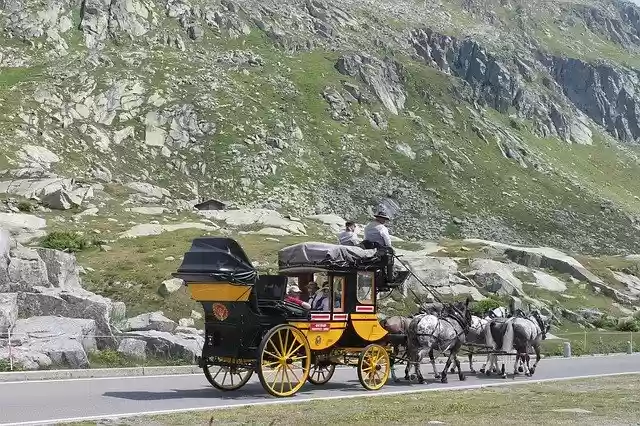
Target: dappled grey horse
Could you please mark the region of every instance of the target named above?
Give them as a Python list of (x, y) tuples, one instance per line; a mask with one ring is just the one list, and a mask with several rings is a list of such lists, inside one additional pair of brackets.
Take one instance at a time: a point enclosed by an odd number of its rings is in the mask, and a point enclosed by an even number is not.
[[(521, 358), (523, 362), (525, 374), (529, 376), (533, 374), (540, 360), (540, 342), (545, 339), (551, 324), (551, 318), (543, 315), (536, 309), (529, 314), (505, 319), (501, 318), (496, 318), (490, 321), (489, 325), (485, 331), (485, 339), (487, 345), (506, 354), (510, 354), (514, 348), (516, 351), (516, 357), (514, 365), (514, 374), (518, 373), (518, 363)], [(533, 347), (536, 354), (536, 361), (533, 367), (529, 367), (530, 357), (528, 351), (529, 347)], [(505, 364), (503, 359), (501, 374), (503, 378), (506, 378)]]
[[(465, 340), (472, 321), (469, 306), (470, 298), (464, 302), (458, 302), (452, 305), (446, 305), (440, 315), (420, 314), (412, 318), (407, 330), (407, 349), (409, 361), (413, 366), (419, 383), (424, 383), (424, 378), (420, 368), (420, 364), (425, 355), (429, 354), (435, 377), (441, 379), (442, 383), (447, 383), (447, 372), (453, 361), (455, 363), (460, 381), (466, 379), (460, 368), (460, 362), (457, 358), (457, 354)], [(433, 351), (449, 352), (449, 356), (441, 374), (437, 373)]]
[[(393, 316), (381, 319), (379, 324), (389, 333), (385, 340), (393, 347), (395, 355), (404, 353), (405, 359), (407, 352), (407, 329), (415, 314), (408, 317), (400, 316)], [(424, 303), (419, 306), (419, 312), (415, 315), (426, 314), (440, 315), (445, 306), (441, 303), (437, 302), (431, 303)], [(398, 381), (395, 372), (395, 356), (390, 359), (391, 376), (393, 381)], [(405, 380), (409, 380), (409, 362), (407, 362), (405, 370)]]

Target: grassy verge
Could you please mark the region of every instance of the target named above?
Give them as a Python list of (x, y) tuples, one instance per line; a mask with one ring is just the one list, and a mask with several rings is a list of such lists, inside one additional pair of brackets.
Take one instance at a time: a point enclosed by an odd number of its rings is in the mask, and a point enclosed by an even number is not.
[[(276, 405), (247, 407), (211, 412), (199, 412), (148, 417), (116, 421), (112, 424), (139, 425), (143, 424), (164, 425), (273, 425), (318, 425), (331, 424), (367, 425), (376, 424), (421, 425), (432, 423), (458, 425), (462, 424), (485, 425), (540, 424), (582, 425), (587, 424), (636, 424), (640, 414), (640, 382), (637, 375), (628, 375), (595, 379), (505, 387), (498, 387), (480, 390), (436, 392), (388, 397), (321, 401), (284, 406)], [(77, 424), (90, 425), (99, 423), (87, 422)]]

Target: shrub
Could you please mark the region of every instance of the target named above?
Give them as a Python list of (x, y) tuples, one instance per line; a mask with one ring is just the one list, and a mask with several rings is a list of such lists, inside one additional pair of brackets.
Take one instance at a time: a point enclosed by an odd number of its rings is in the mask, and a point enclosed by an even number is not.
[(75, 232), (59, 231), (50, 232), (46, 237), (44, 237), (41, 243), (42, 247), (64, 251), (73, 253), (81, 251), (87, 248), (89, 245), (88, 241), (81, 235)]
[(640, 330), (640, 325), (639, 321), (635, 320), (631, 321), (623, 321), (619, 323), (618, 324), (616, 328), (618, 331), (627, 332), (639, 332)]
[(19, 210), (23, 212), (32, 212), (35, 210), (35, 206), (30, 202), (25, 200), (21, 201), (17, 204), (18, 211)]
[(482, 316), (488, 311), (499, 307), (502, 305), (497, 301), (491, 298), (487, 298), (480, 301), (474, 303), (471, 309), (473, 314), (477, 316)]

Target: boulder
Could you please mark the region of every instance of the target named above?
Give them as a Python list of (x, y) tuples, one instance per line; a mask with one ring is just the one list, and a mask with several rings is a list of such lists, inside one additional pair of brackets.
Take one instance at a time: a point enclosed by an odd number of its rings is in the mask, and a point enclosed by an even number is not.
[(18, 346), (12, 346), (10, 351), (9, 346), (0, 347), (0, 361), (5, 361), (8, 365), (10, 358), (13, 359), (14, 367), (18, 366), (26, 370), (31, 370), (46, 369), (52, 365), (52, 359), (43, 353), (37, 352)]
[(162, 207), (146, 206), (147, 207), (142, 206), (144, 207), (134, 207), (130, 209), (131, 212), (139, 214), (148, 215), (161, 215), (168, 211), (166, 208)]
[(543, 268), (552, 269), (562, 273), (567, 273), (578, 279), (599, 285), (603, 284), (602, 280), (589, 271), (574, 258), (562, 252), (552, 248), (544, 247), (530, 248), (532, 247), (518, 247), (495, 242), (477, 239), (468, 239), (464, 241), (471, 243), (490, 246), (495, 249), (500, 253), (505, 255), (512, 261), (531, 268)]
[(159, 289), (159, 293), (163, 296), (167, 297), (167, 296), (178, 291), (182, 288), (184, 284), (183, 280), (177, 278), (173, 278), (168, 280), (163, 281)]
[(487, 298), (481, 294), (477, 288), (461, 284), (453, 284), (451, 285), (438, 287), (436, 290), (439, 294), (444, 295), (454, 295), (452, 296), (465, 295), (471, 297), (473, 301), (479, 301)]
[(162, 311), (156, 311), (158, 312), (145, 313), (128, 319), (123, 327), (122, 331), (157, 331), (169, 333), (173, 332), (177, 326), (175, 322), (164, 316)]
[(49, 194), (42, 198), (42, 204), (46, 207), (56, 210), (67, 210), (78, 207), (82, 204), (82, 199), (67, 191), (63, 189), (58, 190)]
[(626, 286), (629, 293), (634, 296), (640, 296), (640, 278), (633, 275), (617, 271), (610, 271), (615, 279)]
[(203, 314), (200, 312), (193, 310), (192, 309), (190, 316), (191, 318), (195, 320), (199, 320), (203, 318)]
[(262, 209), (238, 209), (236, 210), (208, 210), (198, 211), (199, 214), (213, 220), (225, 222), (228, 226), (237, 227), (246, 227), (260, 225), (267, 227), (277, 228), (282, 229), (292, 234), (299, 235), (306, 235), (306, 227), (300, 222), (291, 220), (284, 218), (281, 214), (274, 210)]
[(532, 271), (535, 278), (535, 283), (527, 283), (535, 286), (549, 291), (562, 293), (567, 290), (566, 284), (558, 278), (543, 272), (539, 271)]
[(11, 235), (15, 236), (18, 241), (23, 243), (32, 239), (40, 237), (45, 235), (46, 220), (33, 215), (21, 213), (6, 213), (0, 212), (0, 228), (4, 229), (9, 231)]
[(8, 269), (9, 258), (12, 242), (9, 232), (7, 230), (0, 228), (0, 292), (3, 288), (8, 287), (9, 280)]
[(147, 344), (144, 340), (131, 338), (124, 338), (120, 343), (117, 351), (125, 356), (139, 359), (144, 360), (146, 359), (146, 350)]
[(22, 246), (18, 246), (10, 251), (8, 270), (9, 283), (2, 288), (0, 290), (5, 292), (14, 291), (30, 291), (35, 286), (46, 287), (50, 286), (46, 264), (40, 257), (37, 251)]
[(475, 282), (480, 286), (484, 288), (488, 291), (500, 295), (519, 295), (523, 294), (522, 283), (518, 278), (514, 276), (510, 268), (503, 263), (488, 259), (476, 259), (471, 262), (472, 271), (466, 275), (472, 276)]
[(206, 231), (215, 231), (221, 228), (214, 225), (206, 225), (202, 223), (194, 222), (186, 222), (188, 223), (183, 223), (167, 225), (153, 224), (139, 224), (120, 234), (120, 238), (135, 238), (143, 236), (159, 235), (165, 232), (171, 232), (184, 229), (200, 229)]
[(593, 323), (598, 320), (602, 318), (604, 314), (602, 312), (595, 308), (582, 308), (577, 311), (577, 312), (584, 320), (590, 323)]
[(15, 323), (18, 317), (18, 302), (17, 293), (0, 293), (0, 337), (4, 336)]
[(203, 336), (204, 334), (204, 330), (200, 330), (193, 327), (185, 326), (179, 326), (175, 329), (174, 334), (178, 335), (182, 334), (193, 335), (199, 335)]
[(337, 215), (333, 214), (321, 214), (317, 215), (306, 216), (308, 217), (306, 218), (316, 221), (320, 222), (329, 227), (332, 232), (337, 234), (339, 232), (344, 228), (345, 220), (341, 217)]
[(44, 248), (37, 248), (36, 250), (40, 257), (46, 265), (46, 269), (49, 282), (53, 287), (65, 290), (71, 290), (81, 288), (79, 273), (79, 268), (75, 256), (61, 251)]
[(155, 198), (161, 199), (164, 197), (170, 197), (171, 195), (169, 191), (165, 189), (148, 183), (142, 182), (131, 182), (126, 184), (127, 187), (135, 191), (150, 197)]
[(177, 358), (187, 360), (193, 362), (195, 358), (201, 356), (204, 338), (198, 335), (186, 334), (173, 335), (171, 333), (153, 330), (135, 331), (125, 333), (125, 337), (145, 340), (146, 344), (147, 355), (151, 355), (157, 357), (165, 359)]
[(44, 354), (55, 364), (67, 366), (73, 368), (88, 368), (89, 364), (87, 354), (96, 350), (96, 326), (95, 321), (87, 319), (77, 319), (47, 316), (22, 319), (17, 321), (12, 333), (20, 341), (22, 350)]
[(18, 301), (20, 308), (20, 316), (25, 317), (47, 315), (89, 320), (93, 321), (97, 332), (96, 340), (100, 349), (109, 348), (115, 348), (116, 344), (111, 325), (115, 312), (122, 309), (121, 304), (115, 304), (109, 299), (82, 289), (76, 289), (69, 291), (55, 288), (33, 287), (31, 292), (18, 293)]
[(183, 319), (179, 319), (178, 324), (181, 327), (193, 327), (195, 324), (195, 322), (193, 318), (181, 318)]

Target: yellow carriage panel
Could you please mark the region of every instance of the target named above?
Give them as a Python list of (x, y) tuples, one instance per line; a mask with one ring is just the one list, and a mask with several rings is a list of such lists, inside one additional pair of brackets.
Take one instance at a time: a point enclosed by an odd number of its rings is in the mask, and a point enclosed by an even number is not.
[(324, 323), (312, 322), (290, 322), (289, 324), (301, 330), (305, 335), (309, 343), (311, 349), (317, 351), (327, 349), (336, 344), (343, 334), (347, 326), (347, 322), (328, 322)]
[(248, 301), (253, 286), (245, 285), (241, 285), (226, 283), (189, 283), (188, 286), (189, 291), (193, 300), (204, 302), (243, 302)]
[(358, 336), (367, 341), (373, 342), (381, 339), (389, 333), (381, 326), (375, 313), (353, 313), (350, 317), (351, 323)]

